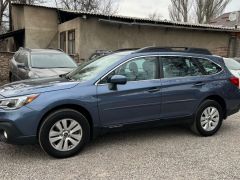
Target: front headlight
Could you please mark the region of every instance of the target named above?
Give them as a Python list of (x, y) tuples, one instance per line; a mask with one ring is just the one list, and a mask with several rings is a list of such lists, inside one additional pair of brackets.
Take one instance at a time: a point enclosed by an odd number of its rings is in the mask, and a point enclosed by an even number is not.
[(21, 107), (26, 105), (30, 103), (36, 99), (39, 95), (37, 94), (31, 94), (33, 95), (29, 95), (18, 97), (8, 98), (4, 99), (0, 99), (0, 108), (2, 109), (9, 110), (13, 110), (21, 108)]

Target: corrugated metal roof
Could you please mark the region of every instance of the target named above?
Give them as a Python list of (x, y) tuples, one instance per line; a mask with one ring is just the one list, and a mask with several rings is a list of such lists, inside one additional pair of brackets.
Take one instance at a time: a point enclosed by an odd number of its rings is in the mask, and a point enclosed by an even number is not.
[(42, 8), (55, 9), (60, 11), (61, 12), (76, 14), (81, 15), (87, 15), (105, 18), (111, 19), (112, 18), (119, 19), (119, 20), (143, 22), (145, 23), (163, 25), (168, 25), (168, 27), (172, 26), (174, 27), (178, 26), (178, 28), (191, 28), (203, 30), (213, 31), (232, 32), (240, 32), (240, 29), (236, 29), (233, 27), (224, 27), (219, 25), (204, 24), (188, 23), (182, 22), (178, 22), (166, 20), (153, 20), (146, 18), (133, 17), (129, 16), (115, 15), (105, 15), (107, 14), (89, 12), (79, 11), (72, 10), (59, 8), (46, 6), (38, 5), (30, 5), (18, 3), (13, 3), (13, 5), (22, 5), (36, 7)]

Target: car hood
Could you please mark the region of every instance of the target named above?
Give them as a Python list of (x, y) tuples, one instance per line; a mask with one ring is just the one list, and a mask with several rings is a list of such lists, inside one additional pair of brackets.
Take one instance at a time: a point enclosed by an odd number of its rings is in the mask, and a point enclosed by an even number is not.
[(50, 77), (59, 75), (64, 74), (65, 74), (74, 70), (76, 68), (52, 68), (46, 69), (32, 68), (31, 71), (33, 73), (40, 78), (45, 77)]
[(69, 89), (75, 87), (79, 82), (74, 81), (70, 81), (64, 78), (57, 77), (54, 77), (50, 78), (44, 78), (29, 80), (21, 81), (9, 84), (3, 85), (5, 86), (0, 87), (0, 96), (6, 97), (10, 97), (21, 96), (29, 94), (36, 94), (45, 92), (61, 90), (65, 89)]

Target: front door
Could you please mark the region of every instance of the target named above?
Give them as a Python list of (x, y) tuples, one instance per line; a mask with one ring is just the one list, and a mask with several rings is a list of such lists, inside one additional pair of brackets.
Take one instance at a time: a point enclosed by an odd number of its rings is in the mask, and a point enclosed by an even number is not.
[[(97, 87), (97, 91), (99, 102), (98, 101), (99, 110), (101, 121), (104, 126), (110, 126), (134, 123), (155, 120), (160, 118), (161, 92), (160, 94), (161, 81), (159, 78), (159, 62), (157, 57), (141, 57), (129, 61), (119, 67), (108, 75)], [(110, 90), (106, 82), (112, 75), (122, 75), (126, 76), (128, 80), (127, 84), (123, 85), (118, 85), (116, 90)]]

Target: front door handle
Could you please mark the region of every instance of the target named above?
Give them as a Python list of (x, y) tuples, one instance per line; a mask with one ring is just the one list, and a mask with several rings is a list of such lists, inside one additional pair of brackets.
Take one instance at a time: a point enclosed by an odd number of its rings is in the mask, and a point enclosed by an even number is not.
[(147, 92), (152, 93), (159, 92), (160, 90), (160, 88), (151, 88), (147, 90)]

